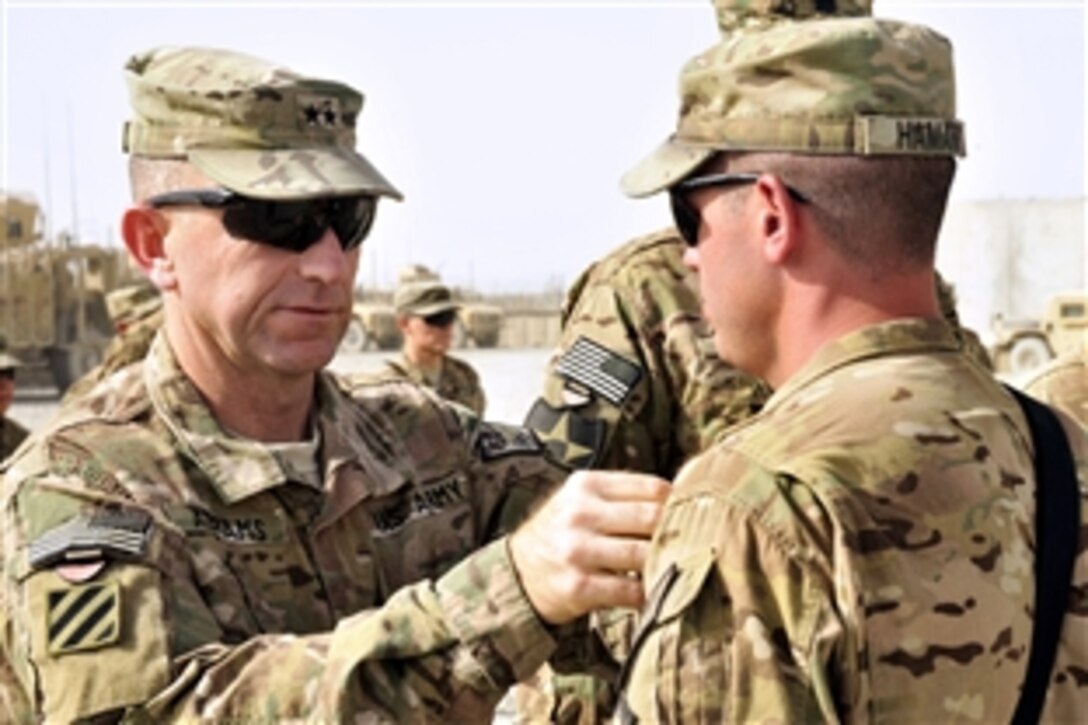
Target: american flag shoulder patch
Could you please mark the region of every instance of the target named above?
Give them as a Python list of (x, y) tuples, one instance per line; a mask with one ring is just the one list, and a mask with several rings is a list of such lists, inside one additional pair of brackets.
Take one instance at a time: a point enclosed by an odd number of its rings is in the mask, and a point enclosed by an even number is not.
[(151, 522), (150, 516), (140, 511), (102, 511), (89, 516), (75, 518), (41, 535), (28, 545), (28, 562), (33, 569), (45, 568), (65, 560), (91, 556), (111, 555), (125, 557), (140, 557), (147, 546)]
[(560, 376), (584, 386), (614, 405), (619, 406), (624, 402), (642, 375), (642, 368), (637, 364), (584, 336), (580, 336), (571, 347), (559, 358), (555, 370)]
[(120, 638), (121, 612), (121, 595), (120, 584), (116, 582), (103, 582), (71, 587), (47, 592), (46, 627), (49, 653), (55, 655), (100, 648), (118, 642)]

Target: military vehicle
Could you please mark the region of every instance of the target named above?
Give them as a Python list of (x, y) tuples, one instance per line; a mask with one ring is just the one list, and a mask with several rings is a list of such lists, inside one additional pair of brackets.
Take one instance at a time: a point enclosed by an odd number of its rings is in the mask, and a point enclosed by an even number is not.
[[(492, 348), (498, 345), (503, 318), (503, 309), (497, 306), (476, 301), (469, 301), (463, 291), (455, 288), (452, 291), (453, 299), (459, 303), (458, 318), (461, 330), (455, 339), (459, 345), (471, 344), (479, 348)], [(420, 281), (440, 281), (440, 275), (423, 265), (413, 264), (402, 269), (398, 276), (398, 284)]]
[(74, 381), (97, 364), (114, 331), (104, 298), (110, 290), (134, 280), (137, 274), (129, 264), (125, 250), (77, 244), (73, 238), (63, 234), (52, 240), (43, 239), (42, 209), (31, 197), (0, 193), (0, 334), (7, 339), (10, 349), (31, 368), (45, 371), (61, 393)]
[(496, 305), (474, 302), (462, 304), (458, 312), (458, 318), (462, 328), (464, 342), (470, 342), (478, 348), (492, 348), (498, 345), (503, 319), (503, 310)]
[(396, 314), (392, 305), (373, 302), (356, 302), (353, 306), (353, 316), (339, 345), (341, 352), (361, 352), (373, 346), (383, 350), (390, 350), (399, 347), (401, 343), (401, 334), (397, 325)]
[(995, 319), (994, 326), (996, 341), (991, 350), (996, 372), (1020, 375), (1040, 366), (1066, 351), (1084, 344), (1085, 337), (1088, 333), (1088, 292), (1066, 292), (1053, 296), (1049, 301), (1042, 319), (1037, 321)]

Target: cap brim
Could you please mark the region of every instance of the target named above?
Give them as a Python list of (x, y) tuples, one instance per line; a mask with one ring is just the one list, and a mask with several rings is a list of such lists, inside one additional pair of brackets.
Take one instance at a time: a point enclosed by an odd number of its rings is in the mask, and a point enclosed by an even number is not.
[(209, 177), (229, 190), (255, 198), (277, 200), (299, 199), (362, 194), (388, 197), (400, 200), (404, 197), (369, 161), (356, 152), (340, 147), (290, 149), (190, 149), (187, 153), (189, 161)]
[(673, 186), (717, 153), (717, 149), (687, 144), (673, 136), (664, 142), (648, 156), (623, 175), (620, 183), (622, 191), (628, 196), (636, 198), (651, 196)]
[(407, 310), (406, 313), (415, 316), (422, 317), (426, 317), (448, 311), (459, 309), (460, 305), (455, 302), (445, 301), (447, 302), (439, 302)]

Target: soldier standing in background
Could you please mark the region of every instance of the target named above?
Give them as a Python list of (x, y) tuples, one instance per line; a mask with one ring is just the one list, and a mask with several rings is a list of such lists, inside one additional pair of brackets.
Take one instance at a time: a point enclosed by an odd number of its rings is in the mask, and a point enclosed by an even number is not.
[(453, 340), (454, 327), (459, 306), (452, 298), (451, 290), (437, 279), (418, 278), (402, 280), (394, 294), (394, 305), (403, 339), (402, 353), (398, 359), (386, 361), (386, 370), (393, 377), (406, 379), (434, 390), (440, 397), (463, 405), (478, 415), (483, 415), (486, 399), (479, 376), (470, 364), (448, 353)]
[(721, 432), (756, 413), (769, 393), (766, 386), (717, 357), (711, 334), (701, 316), (696, 276), (682, 264), (683, 242), (671, 228), (628, 242), (586, 269), (568, 291), (561, 316), (562, 332), (558, 350), (550, 361), (541, 398), (534, 404), (525, 421), (552, 450), (556, 458), (572, 467), (643, 471), (671, 479), (685, 461), (714, 440)]
[(668, 484), (649, 476), (591, 473), (572, 475), (515, 534), (502, 538), (564, 477), (529, 431), (489, 423), (415, 385), (393, 380), (348, 385), (326, 371), (349, 319), (360, 251), (381, 197), (400, 198), (397, 191), (353, 146), (362, 95), (339, 82), (309, 78), (249, 56), (211, 49), (165, 48), (134, 56), (125, 69), (135, 116), (124, 129), (134, 196), (121, 224), (129, 254), (162, 292), (164, 321), (143, 362), (123, 368), (69, 406), (29, 445), (0, 468), (3, 553), (0, 564), (0, 720), (256, 721), (357, 719), (483, 721), (512, 682), (538, 668), (569, 630), (560, 627), (598, 606), (634, 606), (643, 599), (639, 571)]
[[(798, 20), (813, 9), (806, 3), (761, 4), (719, 1), (731, 11), (722, 42), (691, 60), (681, 74), (681, 115), (676, 133), (623, 180), (626, 192), (639, 197), (668, 190), (678, 228), (690, 247), (684, 260), (697, 271), (718, 354), (776, 389), (760, 413), (683, 467), (643, 575), (650, 593), (625, 673), (621, 720), (846, 721), (870, 719), (1010, 721), (1023, 680), (1032, 630), (1035, 473), (1031, 437), (1018, 403), (968, 355), (941, 316), (934, 289), (935, 244), (963, 139), (955, 105), (950, 43), (926, 27), (862, 17)], [(1082, 676), (1088, 666), (1086, 622), (1071, 596), (1043, 720), (1073, 721), (1083, 711)], [(1088, 442), (1072, 421), (1063, 420), (1082, 472), (1082, 522), (1088, 509), (1084, 476)], [(1088, 585), (1088, 552), (1081, 550), (1071, 592)]]
[(6, 351), (6, 341), (0, 338), (0, 461), (6, 459), (29, 436), (29, 431), (17, 422), (6, 416), (13, 402), (16, 386), (16, 371), (21, 365), (21, 361)]
[(154, 338), (163, 322), (162, 299), (157, 289), (150, 282), (124, 287), (110, 292), (106, 297), (107, 310), (116, 332), (103, 352), (101, 363), (67, 388), (61, 402), (67, 404), (88, 392), (97, 384), (122, 368), (142, 360), (146, 355)]

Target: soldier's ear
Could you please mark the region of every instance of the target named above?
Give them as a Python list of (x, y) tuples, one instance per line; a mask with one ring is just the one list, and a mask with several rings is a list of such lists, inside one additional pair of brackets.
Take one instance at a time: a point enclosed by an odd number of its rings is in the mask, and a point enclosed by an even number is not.
[(139, 268), (144, 271), (156, 286), (164, 290), (174, 285), (172, 262), (167, 257), (164, 243), (167, 230), (167, 220), (163, 214), (147, 207), (135, 206), (127, 209), (122, 217), (121, 224), (122, 235), (130, 255)]
[(798, 247), (799, 203), (790, 193), (789, 189), (778, 177), (765, 173), (756, 183), (755, 192), (759, 201), (758, 210), (758, 229), (762, 242), (762, 252), (767, 261), (775, 265), (784, 264)]

